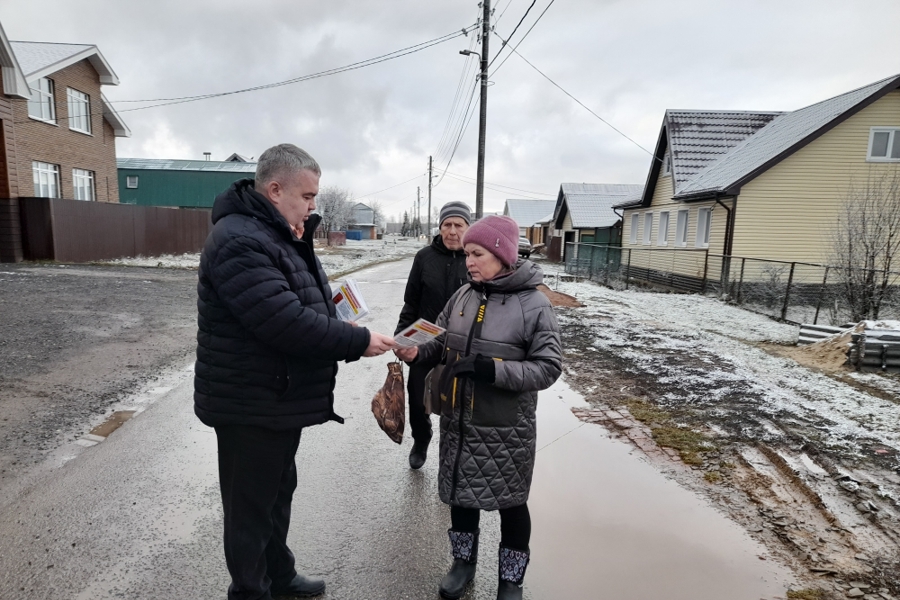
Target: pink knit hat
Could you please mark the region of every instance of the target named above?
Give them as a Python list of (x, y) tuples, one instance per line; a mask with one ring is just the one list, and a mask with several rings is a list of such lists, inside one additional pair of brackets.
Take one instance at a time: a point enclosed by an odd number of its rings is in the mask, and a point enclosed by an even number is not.
[(474, 223), (468, 228), (463, 237), (463, 245), (470, 243), (478, 244), (496, 256), (504, 266), (512, 266), (516, 264), (518, 255), (518, 249), (519, 227), (513, 219), (507, 216), (501, 216), (489, 215)]

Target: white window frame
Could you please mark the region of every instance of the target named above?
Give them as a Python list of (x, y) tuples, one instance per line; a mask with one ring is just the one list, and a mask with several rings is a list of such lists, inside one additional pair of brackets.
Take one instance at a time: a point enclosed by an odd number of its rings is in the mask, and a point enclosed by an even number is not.
[(670, 150), (666, 150), (663, 157), (662, 164), (662, 176), (670, 176), (672, 172), (672, 164)]
[(28, 116), (33, 119), (49, 123), (56, 124), (55, 99), (55, 85), (52, 79), (44, 77), (29, 83), (31, 91), (31, 97), (27, 102)]
[(687, 247), (689, 215), (689, 210), (685, 209), (677, 212), (676, 232), (676, 236), (674, 245), (677, 247)]
[(56, 198), (60, 198), (60, 187), (59, 166), (55, 164), (33, 161), (32, 165), (35, 197)]
[(711, 227), (711, 219), (712, 213), (711, 208), (700, 208), (698, 211), (698, 219), (695, 243), (696, 248), (708, 248), (709, 246)]
[(95, 179), (95, 175), (93, 171), (81, 169), (76, 168), (72, 169), (74, 200), (92, 201), (96, 200)]
[(643, 224), (644, 223), (643, 239), (642, 243), (645, 245), (650, 245), (652, 240), (652, 235), (653, 213), (649, 212), (644, 214)]
[(67, 88), (68, 115), (69, 129), (80, 133), (91, 134), (91, 119), (90, 96), (73, 88)]
[[(871, 127), (867, 153), (867, 161), (872, 162), (900, 162), (900, 127)], [(873, 148), (876, 134), (888, 133), (888, 139), (885, 156), (873, 156)], [(893, 156), (895, 151), (898, 156)]]
[(126, 175), (126, 189), (138, 189), (139, 185), (139, 176), (135, 175)]
[(670, 214), (669, 211), (661, 211), (659, 214), (659, 220), (657, 236), (657, 246), (668, 246), (669, 230), (669, 218)]
[(639, 240), (638, 233), (639, 235), (640, 214), (636, 212), (631, 215), (630, 245), (637, 245)]

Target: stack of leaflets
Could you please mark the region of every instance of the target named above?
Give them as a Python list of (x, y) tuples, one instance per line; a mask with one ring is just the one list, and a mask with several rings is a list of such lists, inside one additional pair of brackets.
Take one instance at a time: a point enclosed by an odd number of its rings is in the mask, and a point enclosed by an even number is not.
[(355, 280), (351, 279), (347, 279), (342, 282), (339, 282), (333, 290), (333, 299), (336, 309), (338, 318), (345, 321), (355, 321), (368, 314), (369, 310)]
[(398, 345), (404, 347), (411, 347), (423, 344), (439, 336), (445, 332), (444, 329), (424, 319), (419, 319), (397, 334), (394, 338)]

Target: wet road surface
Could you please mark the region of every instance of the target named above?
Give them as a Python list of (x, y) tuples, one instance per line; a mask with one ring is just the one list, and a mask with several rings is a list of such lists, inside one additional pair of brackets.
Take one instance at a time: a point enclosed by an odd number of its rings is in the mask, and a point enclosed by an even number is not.
[[(0, 507), (0, 598), (128, 598), (223, 598), (229, 581), (220, 545), (221, 512), (217, 481), (214, 433), (193, 417), (191, 373), (184, 370), (169, 374), (131, 402), (143, 411), (101, 443), (91, 448), (62, 448), (49, 458), (42, 479)], [(583, 425), (568, 410), (581, 400), (561, 382), (541, 395), (538, 412), (538, 457), (530, 504), (533, 521), (532, 562), (526, 578), (525, 598), (710, 599), (756, 599), (783, 596), (791, 574), (770, 560), (760, 561), (764, 549), (709, 505), (660, 474), (627, 445), (609, 438), (601, 426)], [(347, 419), (346, 425), (328, 424), (305, 431), (297, 457), (299, 481), (290, 538), (301, 571), (326, 578), (329, 599), (436, 599), (436, 587), (450, 561), (447, 546), (448, 508), (438, 500), (436, 486), (437, 435), (433, 440), (428, 463), (421, 471), (411, 471), (406, 463), (411, 439), (396, 447), (376, 426), (368, 404), (387, 373), (388, 356), (340, 366), (335, 410)], [(384, 333), (393, 330), (411, 260), (376, 267), (354, 274), (373, 312), (365, 324)], [(495, 513), (484, 515), (478, 577), (467, 598), (494, 599), (499, 519)]]

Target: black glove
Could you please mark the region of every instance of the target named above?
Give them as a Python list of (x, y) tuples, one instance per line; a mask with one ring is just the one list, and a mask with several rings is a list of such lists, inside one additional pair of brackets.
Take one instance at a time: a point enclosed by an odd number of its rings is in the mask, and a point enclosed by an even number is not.
[(496, 377), (495, 362), (493, 359), (479, 355), (472, 355), (461, 358), (451, 366), (451, 370), (454, 377), (468, 377), (475, 381), (480, 381), (488, 383), (493, 383)]

